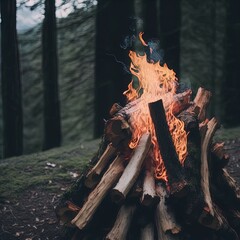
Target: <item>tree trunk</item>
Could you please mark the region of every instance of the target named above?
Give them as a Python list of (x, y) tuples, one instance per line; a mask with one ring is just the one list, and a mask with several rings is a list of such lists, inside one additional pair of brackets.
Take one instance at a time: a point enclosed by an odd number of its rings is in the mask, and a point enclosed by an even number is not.
[(240, 13), (239, 15), (240, 7), (240, 2), (237, 0), (233, 0), (231, 1), (227, 1), (227, 25), (226, 23), (227, 31), (227, 52), (225, 66), (226, 71), (226, 75), (222, 91), (223, 91), (224, 105), (225, 114), (224, 115), (224, 121), (227, 126), (239, 125), (240, 109), (240, 104), (234, 104), (240, 101), (239, 88), (240, 90), (240, 80), (239, 82), (240, 70), (239, 66), (240, 64), (240, 23), (239, 25), (240, 19)]
[(174, 73), (175, 71), (178, 77), (180, 73), (180, 68), (179, 63), (180, 59), (180, 25), (181, 21), (180, 20), (181, 16), (180, 5), (181, 1), (176, 0), (172, 1), (165, 0), (161, 0), (160, 3), (160, 18), (159, 20), (161, 25), (160, 28), (160, 34), (162, 38), (162, 47), (164, 50), (165, 54), (165, 61), (169, 67), (169, 68), (174, 70)]
[(119, 0), (111, 1), (99, 0), (97, 8), (96, 25), (96, 54), (95, 87), (95, 126), (94, 133), (95, 137), (99, 137), (102, 133), (104, 128), (104, 119), (108, 117), (108, 113), (111, 106), (114, 102), (123, 102), (124, 100), (122, 93), (127, 89), (127, 85), (130, 81), (131, 76), (126, 74), (126, 71), (129, 67), (129, 62), (128, 51), (124, 51), (120, 46), (125, 38), (129, 33), (126, 31), (130, 28), (129, 19), (133, 14), (133, 0)]
[(44, 86), (44, 139), (43, 148), (44, 150), (59, 146), (61, 145), (61, 131), (60, 108), (58, 86), (58, 70), (57, 47), (57, 37), (56, 26), (55, 5), (55, 1), (51, 0), (45, 0), (45, 17), (43, 21), (42, 32), (42, 50), (43, 54), (42, 59), (42, 66)]
[(3, 0), (1, 2), (1, 35), (2, 39), (1, 43), (2, 59), (2, 93), (3, 115), (3, 157), (9, 157), (19, 155), (21, 155), (23, 151), (23, 133), (22, 110), (22, 102), (21, 85), (20, 74), (19, 57), (17, 37), (16, 24), (16, 0)]

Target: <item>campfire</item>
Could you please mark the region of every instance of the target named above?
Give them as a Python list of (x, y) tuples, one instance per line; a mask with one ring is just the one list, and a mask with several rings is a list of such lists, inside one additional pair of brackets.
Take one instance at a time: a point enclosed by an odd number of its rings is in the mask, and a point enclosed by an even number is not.
[[(110, 119), (106, 121), (103, 138), (97, 155), (92, 159), (90, 168), (86, 171), (62, 200), (56, 210), (58, 216), (62, 223), (72, 229), (71, 239), (135, 239), (149, 240), (188, 239), (214, 240), (219, 239), (239, 239), (240, 233), (240, 194), (235, 182), (225, 168), (230, 158), (224, 151), (224, 143), (213, 142), (213, 137), (220, 124), (214, 117), (209, 120), (206, 116), (207, 107), (210, 101), (211, 93), (203, 88), (199, 88), (195, 97), (191, 102), (192, 91), (188, 89), (179, 93), (179, 83), (174, 71), (169, 69), (167, 65), (148, 61), (146, 55), (140, 55), (130, 50), (129, 56), (131, 60), (130, 70), (133, 76), (132, 80), (124, 94), (128, 103), (123, 107), (115, 103), (110, 110)], [(143, 45), (147, 46), (142, 37), (142, 32), (139, 37)]]

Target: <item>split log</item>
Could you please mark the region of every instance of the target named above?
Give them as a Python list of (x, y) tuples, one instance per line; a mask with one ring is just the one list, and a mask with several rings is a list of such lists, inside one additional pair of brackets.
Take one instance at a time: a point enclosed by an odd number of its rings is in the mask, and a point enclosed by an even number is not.
[(140, 240), (152, 240), (156, 239), (154, 237), (154, 227), (153, 223), (150, 223), (148, 224), (143, 228), (141, 230)]
[(121, 203), (126, 197), (126, 196), (136, 180), (139, 175), (142, 168), (143, 162), (144, 161), (149, 150), (151, 145), (151, 135), (148, 133), (144, 133), (146, 134), (143, 134), (139, 141), (138, 146), (136, 147), (134, 152), (131, 158), (122, 175), (117, 184), (113, 189), (111, 195), (113, 202), (117, 203)]
[(185, 175), (182, 167), (179, 161), (176, 151), (169, 129), (162, 100), (151, 103), (149, 105), (150, 114), (154, 125), (158, 144), (163, 161), (167, 172), (169, 188), (171, 195), (177, 198), (185, 196), (189, 190), (188, 184), (186, 181)]
[(110, 159), (115, 156), (117, 151), (115, 147), (112, 146), (112, 144), (109, 144), (106, 149), (102, 156), (100, 158), (97, 163), (88, 173), (85, 180), (85, 186), (89, 188), (94, 188), (100, 180), (100, 177), (103, 171), (106, 167), (110, 160)]
[(87, 200), (77, 215), (72, 221), (72, 224), (75, 224), (79, 229), (83, 229), (89, 222), (92, 218), (97, 208), (100, 204), (106, 195), (109, 189), (114, 185), (121, 175), (124, 169), (124, 160), (121, 156), (117, 156), (113, 163), (111, 164), (99, 183), (96, 187), (90, 194)]
[(136, 205), (123, 205), (120, 209), (113, 227), (106, 237), (106, 240), (122, 240), (126, 239), (128, 231), (129, 228), (135, 211), (136, 209)]
[(148, 156), (145, 162), (145, 168), (143, 184), (143, 192), (141, 200), (141, 203), (143, 206), (150, 207), (158, 204), (160, 200), (159, 196), (156, 194), (155, 185), (155, 178), (154, 173), (153, 160), (151, 156)]
[(141, 198), (143, 191), (143, 176), (142, 171), (139, 175), (139, 176), (135, 182), (133, 186), (129, 192), (128, 197), (127, 197), (129, 201), (137, 201)]
[(117, 103), (114, 103), (111, 108), (109, 112), (110, 116), (112, 116), (112, 117), (122, 109), (123, 107)]
[(208, 105), (210, 101), (211, 96), (212, 96), (211, 92), (201, 87), (198, 90), (196, 95), (194, 99), (194, 103), (199, 107), (199, 112), (198, 117), (200, 123), (206, 119), (206, 113)]
[(199, 218), (199, 222), (205, 226), (214, 229), (220, 229), (222, 226), (223, 222), (221, 218), (214, 208), (211, 195), (210, 192), (210, 182), (209, 184), (210, 177), (209, 166), (210, 160), (209, 151), (212, 139), (215, 132), (218, 128), (219, 126), (217, 121), (214, 117), (208, 122), (207, 126), (207, 130), (205, 135), (203, 139), (202, 138), (201, 155), (201, 185), (204, 196), (204, 200), (206, 205), (204, 208), (204, 210)]
[(209, 149), (211, 142), (212, 139), (215, 132), (219, 126), (217, 120), (214, 118), (212, 118), (208, 123), (207, 125), (208, 127), (206, 134), (202, 142), (201, 153), (201, 174), (202, 178), (201, 179), (201, 184), (204, 195), (204, 198), (209, 210), (211, 215), (214, 216), (213, 206), (212, 205), (212, 201), (210, 193), (209, 174), (209, 165), (208, 161), (209, 155)]
[(131, 130), (129, 125), (127, 121), (121, 116), (115, 116), (106, 122), (104, 131), (104, 135), (109, 142), (111, 142), (114, 147), (118, 146), (121, 141), (125, 140), (130, 140), (131, 136)]
[(156, 218), (157, 228), (161, 227), (160, 228), (164, 233), (171, 232), (172, 234), (176, 234), (180, 232), (181, 230), (181, 226), (177, 223), (173, 212), (171, 208), (169, 208), (171, 207), (166, 205), (166, 199), (168, 196), (165, 186), (161, 183), (159, 183), (156, 187), (156, 191), (160, 198), (160, 202), (157, 207), (156, 212)]
[[(175, 115), (179, 114), (182, 110), (186, 109), (190, 104), (190, 99), (192, 92), (191, 90), (184, 91), (186, 92), (176, 94), (172, 97), (169, 96), (173, 94), (171, 93), (166, 94), (166, 97), (164, 103), (163, 102), (166, 112), (169, 108), (171, 104), (172, 106), (172, 113)], [(124, 107), (120, 110), (118, 111), (117, 115), (127, 118), (127, 116), (129, 116), (134, 112), (138, 111), (141, 109), (142, 101), (144, 101), (140, 98), (130, 102)], [(160, 99), (156, 99), (156, 101), (158, 100)]]

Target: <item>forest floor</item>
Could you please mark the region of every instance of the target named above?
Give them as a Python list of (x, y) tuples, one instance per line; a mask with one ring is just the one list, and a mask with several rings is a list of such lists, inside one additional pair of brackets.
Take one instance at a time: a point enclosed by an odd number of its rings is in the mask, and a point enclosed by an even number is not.
[[(88, 164), (89, 160), (93, 157), (98, 148), (100, 139), (87, 142), (73, 146), (63, 147), (39, 153), (1, 160), (0, 163), (0, 169), (1, 173), (0, 178), (0, 240), (12, 240), (16, 239), (25, 240), (54, 240), (61, 239), (61, 228), (55, 216), (54, 207), (61, 196), (72, 183), (76, 180), (79, 175)], [(230, 161), (228, 169), (231, 174), (240, 185), (240, 127), (232, 129), (218, 131), (215, 138), (216, 141), (225, 141), (225, 149), (230, 155)]]

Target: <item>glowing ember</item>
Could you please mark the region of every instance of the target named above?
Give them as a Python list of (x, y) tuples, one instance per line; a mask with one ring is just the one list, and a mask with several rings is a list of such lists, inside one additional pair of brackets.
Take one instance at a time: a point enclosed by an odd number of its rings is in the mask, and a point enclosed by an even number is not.
[[(187, 154), (187, 135), (184, 129), (184, 124), (172, 114), (171, 105), (178, 84), (175, 72), (169, 69), (165, 63), (162, 67), (159, 62), (156, 63), (148, 62), (146, 55), (138, 55), (136, 52), (130, 51), (129, 56), (131, 60), (130, 70), (133, 75), (133, 79), (128, 86), (128, 90), (123, 93), (127, 98), (128, 101), (139, 99), (141, 102), (139, 110), (132, 113), (128, 122), (131, 124), (133, 135), (130, 144), (129, 143), (130, 148), (135, 148), (137, 145), (141, 135), (146, 132), (150, 132), (152, 136), (154, 160), (155, 160), (155, 177), (158, 179), (163, 179), (167, 181), (167, 176), (164, 164), (160, 154), (155, 133), (154, 126), (151, 120), (148, 105), (148, 103), (157, 101), (162, 98), (165, 109), (170, 132), (180, 161), (183, 164)], [(143, 33), (139, 33), (140, 40), (144, 46), (148, 46), (142, 38)]]

